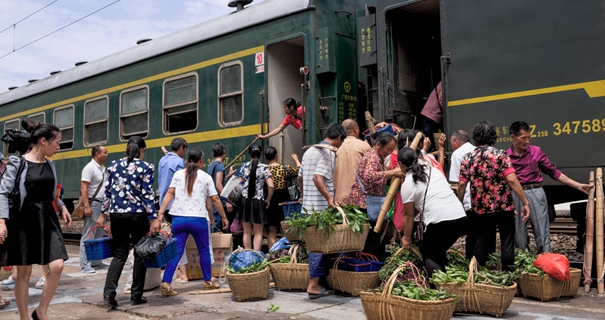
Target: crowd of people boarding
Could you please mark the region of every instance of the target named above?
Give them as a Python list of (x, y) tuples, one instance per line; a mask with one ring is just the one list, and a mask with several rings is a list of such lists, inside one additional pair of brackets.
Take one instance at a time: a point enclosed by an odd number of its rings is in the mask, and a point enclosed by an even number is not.
[[(531, 221), (539, 253), (551, 251), (546, 197), (541, 185), (543, 173), (586, 194), (591, 186), (570, 179), (558, 170), (538, 146), (529, 145), (531, 132), (527, 123), (518, 120), (510, 126), (511, 148), (503, 150), (494, 147), (497, 137), (496, 126), (488, 121), (479, 122), (472, 129), (471, 135), (462, 130), (454, 131), (449, 139), (452, 151), (449, 179), (445, 175), (445, 135), (434, 142), (427, 135), (414, 147), (412, 143), (419, 132), (405, 129), (392, 133), (384, 131), (362, 140), (356, 120), (348, 119), (341, 123), (330, 124), (325, 130), (324, 139), (306, 149), (300, 162), (297, 155), (292, 155), (295, 166), (280, 164), (278, 148), (255, 143), (248, 148), (249, 159), (236, 171), (225, 167), (226, 148), (220, 141), (212, 147), (212, 162), (204, 172), (205, 154), (199, 147), (192, 147), (181, 137), (173, 139), (170, 152), (166, 153), (157, 166), (144, 160), (147, 149), (145, 140), (138, 136), (129, 137), (124, 155), (104, 166), (109, 154), (104, 146), (96, 146), (91, 149), (91, 161), (83, 168), (81, 178), (81, 200), (84, 206), (82, 238), (102, 236), (102, 228), (92, 229), (110, 222), (114, 255), (109, 265), (87, 260), (82, 241), (80, 251), (80, 265), (82, 273), (94, 273), (100, 268), (108, 268), (103, 294), (104, 304), (117, 308), (117, 287), (132, 244), (138, 243), (149, 231), (161, 231), (163, 221), (171, 221), (173, 237), (177, 238), (177, 257), (167, 264), (162, 280), (161, 291), (165, 297), (179, 294), (172, 288), (172, 281), (187, 282), (185, 249), (188, 237), (192, 236), (199, 254), (204, 289), (215, 289), (220, 286), (211, 278), (211, 232), (218, 229), (227, 230), (236, 219), (242, 224), (245, 249), (261, 250), (265, 229), (270, 247), (276, 242), (284, 216), (280, 203), (289, 200), (286, 182), (288, 176), (298, 177), (302, 206), (310, 212), (338, 206), (353, 205), (365, 212), (372, 227), (380, 217), (369, 207), (368, 198), (385, 196), (392, 179), (403, 179), (384, 233), (369, 232), (364, 250), (382, 259), (386, 257), (385, 244), (395, 241), (405, 248), (418, 243), (429, 276), (436, 270), (443, 270), (446, 263), (446, 252), (460, 236), (466, 235), (466, 257), (475, 256), (480, 264), (485, 264), (488, 255), (496, 250), (496, 227), (500, 234), (503, 268), (513, 268), (514, 248), (527, 249), (527, 221)], [(58, 181), (52, 157), (59, 149), (62, 134), (56, 126), (23, 119), (23, 139), (12, 139), (10, 144), (23, 155), (9, 157), (0, 186), (0, 245), (5, 248), (0, 265), (16, 266), (14, 275), (7, 280), (15, 282), (15, 299), (22, 319), (28, 318), (28, 285), (32, 264), (45, 265), (42, 300), (31, 315), (35, 319), (47, 319), (47, 309), (59, 283), (64, 261), (68, 258), (59, 223), (59, 215), (69, 226), (71, 217), (57, 191)], [(329, 271), (330, 255), (309, 253), (310, 282), (307, 292), (311, 300), (333, 294), (322, 279)], [(135, 251), (130, 294), (132, 305), (144, 304), (148, 301), (143, 295), (146, 270), (141, 257)], [(286, 117), (280, 126), (266, 135), (257, 135), (262, 140), (274, 135), (290, 124), (300, 129), (304, 110), (293, 98), (283, 102)], [(228, 179), (235, 174), (242, 186), (241, 201), (232, 204), (220, 195)], [(160, 202), (157, 210), (153, 185), (157, 176)], [(9, 304), (1, 299), (0, 308)]]

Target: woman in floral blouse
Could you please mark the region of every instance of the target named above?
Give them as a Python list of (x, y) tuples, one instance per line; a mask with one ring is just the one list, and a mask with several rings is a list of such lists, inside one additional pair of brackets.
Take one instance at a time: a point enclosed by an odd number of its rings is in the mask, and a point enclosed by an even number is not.
[[(236, 215), (236, 219), (242, 222), (244, 231), (243, 236), (243, 242), (245, 249), (249, 249), (260, 250), (262, 245), (263, 226), (267, 223), (267, 219), (266, 210), (269, 206), (273, 195), (274, 187), (271, 173), (267, 165), (259, 162), (259, 158), (263, 151), (261, 146), (255, 143), (251, 145), (248, 151), (252, 160), (244, 164), (241, 170), (243, 173), (240, 179), (240, 183), (243, 183), (241, 202), (239, 209)], [(264, 184), (266, 183), (268, 187), (268, 192), (266, 200), (264, 196)], [(254, 241), (252, 244), (252, 231), (254, 231)]]
[[(374, 146), (363, 156), (358, 166), (356, 173), (357, 177), (351, 189), (351, 193), (346, 200), (346, 204), (359, 206), (363, 210), (367, 210), (366, 201), (366, 195), (373, 196), (385, 196), (387, 181), (394, 177), (403, 177), (402, 170), (398, 167), (387, 171), (383, 160), (395, 150), (395, 140), (394, 136), (386, 132), (382, 132), (376, 137)], [(370, 223), (372, 227), (368, 236), (364, 250), (375, 255), (380, 256), (384, 256), (384, 248), (380, 249), (380, 235), (373, 232), (373, 228), (378, 217), (369, 214)], [(365, 193), (361, 190), (360, 181), (363, 186)]]
[[(126, 157), (114, 160), (107, 169), (105, 175), (105, 199), (102, 206), (102, 213), (110, 216), (111, 229), (113, 238), (112, 247), (115, 252), (107, 274), (104, 290), (104, 301), (107, 306), (114, 308), (118, 306), (115, 296), (119, 279), (126, 260), (128, 256), (130, 243), (136, 244), (149, 230), (149, 221), (156, 219), (157, 215), (154, 203), (154, 192), (153, 188), (154, 176), (154, 166), (142, 160), (146, 150), (146, 144), (142, 137), (134, 136), (127, 141)], [(133, 281), (131, 291), (131, 305), (146, 304), (147, 300), (142, 296), (143, 292), (146, 270), (141, 257), (134, 252)], [(99, 216), (98, 225), (103, 223), (103, 216)]]

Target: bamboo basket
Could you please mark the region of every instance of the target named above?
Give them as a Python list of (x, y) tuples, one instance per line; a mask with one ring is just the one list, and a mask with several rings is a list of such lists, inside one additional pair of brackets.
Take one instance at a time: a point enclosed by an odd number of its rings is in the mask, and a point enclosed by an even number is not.
[(308, 288), (310, 277), (309, 264), (297, 263), (297, 253), (299, 245), (296, 244), (291, 246), (289, 254), (291, 257), (290, 263), (272, 263), (270, 267), (270, 271), (276, 286), (278, 290), (305, 290)]
[(240, 274), (232, 274), (227, 272), (226, 276), (228, 285), (235, 298), (238, 302), (256, 300), (263, 300), (267, 298), (269, 292), (270, 280), (270, 271), (268, 267), (261, 271), (252, 273)]
[(449, 292), (458, 295), (462, 299), (455, 305), (455, 311), (476, 313), (492, 315), (499, 318), (510, 306), (515, 295), (517, 287), (516, 283), (507, 287), (491, 285), (479, 284), (474, 283), (474, 274), (477, 270), (477, 259), (473, 257), (469, 266), (469, 275), (466, 283), (448, 283), (438, 284), (435, 286), (440, 286)]
[(298, 236), (297, 231), (289, 232), (287, 232), (287, 231), (289, 227), (288, 223), (285, 220), (280, 222), (281, 226), (282, 234), (282, 236), (286, 237), (288, 241), (292, 243), (301, 241), (303, 239)]
[(362, 233), (356, 232), (349, 228), (349, 223), (343, 210), (339, 207), (337, 207), (343, 219), (343, 224), (333, 225), (334, 229), (328, 237), (327, 230), (320, 230), (313, 226), (307, 228), (303, 234), (303, 241), (306, 243), (308, 252), (317, 252), (327, 254), (363, 250), (369, 231), (369, 224), (364, 224), (364, 229)]
[(335, 290), (347, 293), (353, 296), (359, 296), (362, 290), (374, 289), (380, 286), (380, 280), (378, 276), (378, 272), (359, 272), (340, 270), (334, 267), (330, 272), (326, 278), (329, 286)]
[(456, 299), (452, 298), (444, 300), (430, 301), (416, 300), (392, 295), (391, 293), (398, 274), (405, 266), (401, 266), (395, 270), (387, 282), (382, 293), (362, 291), (360, 295), (365, 314), (368, 320), (447, 320), (451, 319), (455, 307)]
[(538, 299), (543, 302), (564, 297), (573, 297), (577, 294), (580, 284), (582, 272), (580, 269), (570, 268), (570, 279), (564, 283), (545, 274), (542, 278), (539, 274), (523, 274), (519, 276), (518, 281), (520, 290), (524, 297), (529, 297)]

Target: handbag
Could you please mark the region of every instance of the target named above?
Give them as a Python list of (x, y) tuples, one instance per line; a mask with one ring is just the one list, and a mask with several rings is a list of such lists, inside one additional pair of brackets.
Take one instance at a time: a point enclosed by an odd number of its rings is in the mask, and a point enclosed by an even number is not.
[[(72, 214), (74, 216), (81, 218), (84, 216), (84, 211), (85, 207), (84, 206), (84, 201), (83, 203), (82, 198), (80, 195), (80, 198)], [(102, 180), (99, 184), (95, 192), (91, 198), (89, 199), (95, 199), (103, 184), (104, 180)]]
[(416, 228), (415, 239), (416, 237), (416, 242), (421, 242), (423, 239), (423, 234), (425, 229), (424, 218), (424, 212), (427, 194), (430, 182), (430, 180), (431, 170), (432, 170), (430, 165), (428, 165), (429, 170), (428, 179), (426, 187), (424, 196), (423, 201), (422, 211), (420, 212), (419, 221)]
[(286, 174), (286, 185), (290, 198), (291, 201), (295, 201), (299, 199), (300, 197), (300, 190), (299, 190), (297, 181), (293, 178), (287, 166), (283, 165), (282, 166)]
[(243, 226), (239, 220), (237, 219), (235, 219), (231, 225), (230, 227), (230, 231), (233, 233), (242, 233), (243, 231)]
[(239, 181), (239, 177), (233, 175), (228, 181), (221, 192), (220, 196), (228, 201), (234, 205), (236, 205), (239, 200), (241, 196), (242, 191), (242, 187)]
[[(387, 196), (371, 196), (366, 194), (365, 189), (356, 171), (356, 178), (359, 184), (363, 194), (365, 195), (367, 212), (369, 220), (373, 221), (377, 221), (382, 206)], [(388, 217), (385, 214), (385, 221)]]

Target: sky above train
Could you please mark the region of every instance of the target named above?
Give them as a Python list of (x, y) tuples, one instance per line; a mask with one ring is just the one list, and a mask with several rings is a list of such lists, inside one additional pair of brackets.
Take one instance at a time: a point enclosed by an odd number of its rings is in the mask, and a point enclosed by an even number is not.
[[(7, 91), (8, 87), (26, 85), (30, 79), (41, 79), (49, 76), (51, 71), (71, 69), (79, 61), (92, 61), (136, 45), (137, 40), (148, 38), (156, 38), (234, 11), (236, 9), (228, 7), (229, 0), (58, 0), (0, 0), (0, 78), (0, 93)], [(104, 7), (105, 8), (77, 22), (74, 22)], [(265, 0), (255, 0), (252, 5), (257, 4)], [(73, 24), (58, 30), (71, 23)]]

